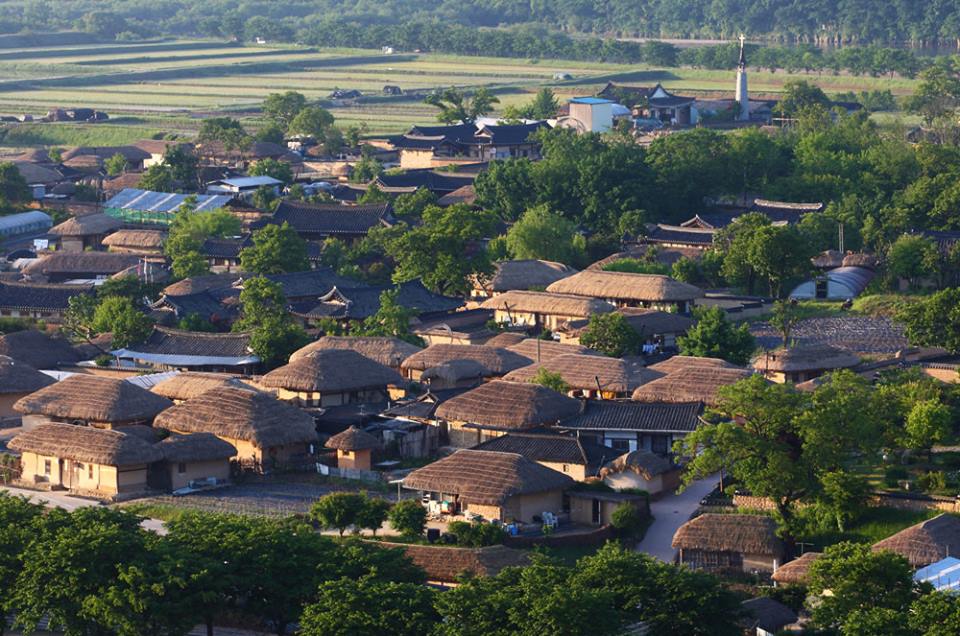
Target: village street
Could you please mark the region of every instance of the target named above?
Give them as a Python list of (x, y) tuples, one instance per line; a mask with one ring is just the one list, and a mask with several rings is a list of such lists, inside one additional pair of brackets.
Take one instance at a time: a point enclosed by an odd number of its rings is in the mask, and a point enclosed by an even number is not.
[(644, 538), (636, 547), (637, 551), (645, 552), (664, 562), (672, 562), (675, 552), (671, 546), (672, 538), (679, 527), (688, 520), (698, 507), (701, 499), (711, 492), (717, 484), (717, 476), (712, 476), (693, 483), (684, 492), (651, 502), (651, 513), (654, 519)]

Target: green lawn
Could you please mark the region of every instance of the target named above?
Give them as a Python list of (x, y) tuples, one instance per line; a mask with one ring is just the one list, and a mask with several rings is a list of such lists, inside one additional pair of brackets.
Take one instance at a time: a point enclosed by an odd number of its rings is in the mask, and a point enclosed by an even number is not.
[(915, 511), (884, 507), (867, 508), (867, 510), (860, 519), (842, 532), (835, 529), (812, 533), (797, 538), (807, 545), (803, 546), (805, 551), (821, 551), (828, 546), (843, 541), (872, 544), (888, 537), (910, 526), (938, 515), (939, 511)]

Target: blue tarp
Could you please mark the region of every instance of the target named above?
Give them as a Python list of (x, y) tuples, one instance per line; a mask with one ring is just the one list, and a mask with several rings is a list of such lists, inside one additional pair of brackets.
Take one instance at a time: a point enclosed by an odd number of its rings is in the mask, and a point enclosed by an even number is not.
[(928, 582), (938, 591), (944, 591), (955, 592), (960, 591), (960, 559), (952, 557), (947, 557), (942, 560), (920, 569), (914, 575), (914, 581), (918, 582)]
[(195, 207), (196, 211), (209, 211), (223, 207), (234, 198), (229, 195), (193, 195), (157, 192), (131, 188), (126, 188), (104, 203), (104, 210), (108, 215), (128, 221), (166, 224), (171, 221), (175, 213), (188, 197), (194, 197), (196, 201)]

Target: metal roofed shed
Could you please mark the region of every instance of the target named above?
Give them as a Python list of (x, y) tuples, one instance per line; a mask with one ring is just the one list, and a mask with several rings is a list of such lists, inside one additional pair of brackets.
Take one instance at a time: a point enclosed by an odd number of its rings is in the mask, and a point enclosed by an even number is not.
[(875, 277), (875, 272), (864, 267), (850, 266), (832, 269), (822, 276), (805, 282), (797, 286), (790, 294), (790, 298), (797, 299), (811, 299), (844, 300), (855, 298), (861, 294)]
[(104, 203), (104, 212), (110, 216), (127, 222), (142, 223), (151, 223), (167, 225), (171, 223), (177, 211), (191, 195), (195, 200), (195, 211), (206, 212), (224, 207), (234, 198), (229, 195), (192, 195), (156, 192), (138, 189), (129, 188), (122, 191)]
[(29, 211), (0, 217), (0, 237), (6, 237), (24, 234), (34, 232), (47, 231), (53, 226), (52, 219), (48, 214), (38, 211)]
[(211, 194), (220, 194), (224, 193), (241, 194), (254, 191), (261, 187), (267, 187), (272, 188), (276, 191), (283, 186), (283, 182), (272, 177), (266, 176), (254, 176), (250, 177), (238, 177), (218, 180), (208, 184), (207, 192)]
[(943, 559), (916, 571), (913, 578), (916, 583), (930, 583), (936, 591), (951, 592), (955, 593), (960, 590), (960, 559), (949, 556)]

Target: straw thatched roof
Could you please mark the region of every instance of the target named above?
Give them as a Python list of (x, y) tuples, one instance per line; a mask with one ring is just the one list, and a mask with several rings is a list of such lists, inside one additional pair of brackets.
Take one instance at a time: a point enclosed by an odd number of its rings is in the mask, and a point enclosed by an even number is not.
[(160, 249), (167, 237), (167, 232), (160, 230), (146, 230), (120, 229), (105, 237), (101, 242), (102, 245), (108, 247), (123, 247), (147, 249)]
[(759, 372), (784, 372), (789, 373), (796, 372), (828, 370), (847, 368), (855, 366), (860, 363), (859, 357), (852, 353), (827, 344), (808, 344), (800, 346), (787, 348), (782, 347), (761, 353), (752, 360), (752, 367)]
[(933, 518), (909, 527), (873, 545), (873, 550), (889, 550), (905, 557), (914, 568), (919, 568), (936, 562), (948, 556), (956, 555), (960, 550), (960, 518), (946, 514), (941, 514)]
[(716, 404), (718, 391), (721, 387), (733, 384), (752, 375), (752, 371), (738, 368), (695, 368), (697, 367), (668, 373), (665, 377), (654, 380), (636, 389), (631, 396), (633, 400), (645, 402), (658, 402), (679, 403), (700, 402), (712, 406)]
[(501, 376), (516, 369), (530, 364), (533, 360), (510, 350), (482, 345), (435, 344), (410, 356), (401, 363), (401, 369), (422, 371), (453, 360), (465, 359), (474, 360), (490, 370), (491, 374)]
[(237, 378), (228, 374), (192, 372), (182, 372), (151, 387), (152, 392), (172, 400), (181, 401), (192, 399), (209, 391), (230, 386), (243, 386), (242, 382)]
[(364, 337), (324, 336), (294, 352), (288, 359), (292, 362), (322, 350), (351, 350), (382, 365), (394, 368), (398, 367), (403, 360), (420, 351), (420, 347), (399, 339), (390, 337)]
[(529, 552), (500, 545), (477, 548), (467, 548), (452, 546), (401, 544), (378, 541), (374, 545), (386, 548), (402, 549), (414, 564), (424, 570), (428, 582), (457, 583), (461, 575), (468, 574), (476, 576), (495, 576), (506, 567), (521, 567), (529, 564)]
[(798, 616), (793, 610), (782, 603), (770, 597), (756, 597), (742, 602), (741, 607), (749, 617), (746, 622), (748, 626), (754, 629), (758, 628), (769, 634), (778, 633), (783, 628), (794, 623), (798, 620)]
[(531, 428), (539, 425), (554, 423), (564, 418), (576, 415), (581, 411), (579, 401), (542, 386), (534, 384), (495, 380), (473, 389), (444, 402), (436, 411), (436, 417), (443, 420), (464, 422), (483, 427), (514, 430)]
[(65, 236), (90, 236), (104, 234), (117, 230), (122, 226), (122, 221), (103, 213), (94, 213), (85, 215), (75, 216), (51, 228), (49, 232), (54, 235)]
[(492, 347), (507, 348), (522, 342), (529, 337), (523, 333), (511, 332), (503, 332), (495, 335), (483, 343), (486, 346)]
[(246, 275), (241, 272), (227, 272), (221, 273), (190, 277), (169, 285), (163, 289), (163, 294), (170, 296), (181, 296), (194, 294), (215, 289), (225, 289), (230, 287)]
[(475, 360), (463, 359), (459, 360), (452, 360), (423, 371), (420, 379), (425, 382), (441, 382), (453, 384), (473, 379), (479, 380), (494, 375), (490, 370)]
[(704, 294), (699, 288), (676, 280), (665, 275), (639, 274), (598, 270), (585, 270), (547, 286), (547, 292), (631, 301), (652, 302), (686, 302), (700, 297)]
[(808, 552), (778, 568), (772, 575), (772, 579), (778, 583), (787, 584), (798, 584), (805, 585), (808, 581), (810, 567), (815, 560), (822, 556), (822, 553), (816, 552)]
[(235, 387), (227, 387), (220, 390), (205, 393), (193, 399), (166, 410), (155, 418), (154, 426), (184, 433), (211, 433), (221, 438), (242, 440), (250, 442), (260, 449), (296, 443), (316, 441), (317, 436), (313, 417), (298, 408), (264, 393)]
[(575, 354), (563, 354), (517, 370), (504, 376), (505, 380), (520, 382), (531, 382), (542, 367), (552, 373), (559, 373), (563, 379), (572, 389), (585, 390), (601, 390), (605, 392), (627, 393), (650, 381), (663, 377), (664, 374), (643, 367), (641, 363), (603, 356)]
[(172, 405), (171, 401), (129, 382), (114, 378), (90, 375), (76, 374), (22, 398), (13, 407), (22, 414), (40, 414), (55, 418), (98, 422), (121, 423), (153, 419), (160, 412)]
[(116, 431), (67, 424), (49, 423), (39, 425), (35, 429), (18, 434), (8, 444), (9, 448), (16, 451), (112, 466), (125, 466), (151, 463), (163, 459), (163, 453), (159, 448), (135, 436)]
[(836, 268), (842, 266), (844, 257), (844, 253), (837, 250), (829, 249), (811, 258), (811, 262), (816, 268), (827, 269)]
[(545, 363), (559, 356), (574, 354), (581, 355), (602, 356), (599, 352), (581, 345), (562, 343), (551, 340), (544, 340), (536, 338), (527, 338), (520, 342), (509, 346), (507, 350), (521, 355), (535, 362)]
[(743, 554), (768, 555), (781, 555), (784, 551), (784, 545), (776, 534), (776, 524), (772, 517), (762, 515), (705, 513), (683, 524), (676, 532), (672, 541), (672, 547), (677, 549), (698, 550), (713, 552), (735, 552)]
[(513, 496), (557, 490), (571, 486), (574, 482), (569, 476), (536, 463), (518, 454), (473, 450), (460, 450), (451, 455), (410, 473), (403, 481), (404, 487), (416, 490), (456, 494), (463, 502), (481, 505), (502, 505)]
[(351, 451), (375, 449), (380, 447), (380, 443), (377, 438), (354, 425), (341, 432), (329, 438), (325, 444), (326, 447), (346, 451)]
[(162, 441), (158, 446), (166, 460), (173, 462), (197, 462), (224, 459), (229, 459), (237, 454), (237, 449), (231, 444), (210, 433), (195, 433), (187, 435), (171, 435)]
[(0, 354), (29, 365), (36, 369), (55, 369), (60, 363), (71, 364), (80, 361), (81, 357), (65, 338), (53, 337), (36, 330), (26, 330), (6, 334), (0, 337)]
[(24, 394), (31, 393), (50, 385), (56, 382), (53, 378), (36, 370), (32, 367), (6, 356), (0, 356), (0, 394)]
[(546, 292), (513, 290), (495, 296), (484, 301), (480, 306), (481, 308), (509, 312), (528, 313), (559, 316), (578, 318), (587, 318), (595, 314), (608, 313), (616, 310), (613, 306), (605, 301), (590, 297)]
[(682, 370), (693, 368), (703, 368), (712, 369), (716, 368), (739, 369), (744, 368), (719, 358), (700, 357), (690, 356), (676, 355), (656, 364), (650, 365), (650, 369), (667, 374)]
[(338, 393), (380, 388), (390, 385), (400, 384), (403, 380), (397, 372), (364, 356), (354, 350), (334, 349), (318, 350), (308, 356), (293, 361), (268, 373), (261, 378), (260, 384), (266, 387), (286, 389), (292, 391), (330, 393)]
[(877, 256), (873, 254), (859, 253), (851, 253), (844, 256), (841, 265), (843, 267), (860, 267), (870, 269), (876, 269), (879, 263), (879, 260)]
[(607, 475), (629, 471), (634, 472), (649, 481), (654, 477), (676, 469), (673, 463), (667, 459), (653, 452), (640, 449), (619, 456), (602, 469), (601, 475), (604, 479)]
[(561, 263), (542, 260), (528, 259), (524, 260), (503, 261), (496, 264), (496, 271), (488, 281), (480, 281), (480, 287), (489, 292), (506, 292), (512, 290), (526, 290), (534, 288), (544, 288), (556, 281), (576, 273), (577, 270)]

